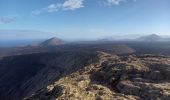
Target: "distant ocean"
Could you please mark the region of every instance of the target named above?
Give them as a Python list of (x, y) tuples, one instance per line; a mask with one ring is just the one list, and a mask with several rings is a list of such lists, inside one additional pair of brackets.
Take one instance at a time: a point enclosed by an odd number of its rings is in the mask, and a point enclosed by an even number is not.
[(39, 42), (43, 40), (12, 40), (6, 41), (2, 40), (4, 41), (0, 40), (0, 47), (11, 47), (22, 46), (30, 44), (38, 43)]

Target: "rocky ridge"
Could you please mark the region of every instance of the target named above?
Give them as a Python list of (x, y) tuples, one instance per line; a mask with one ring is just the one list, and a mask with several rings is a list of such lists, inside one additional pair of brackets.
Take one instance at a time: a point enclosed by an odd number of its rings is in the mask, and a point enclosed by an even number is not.
[(150, 99), (159, 100), (169, 100), (170, 98), (170, 56), (140, 55), (129, 55), (119, 56), (102, 52), (100, 52), (99, 57), (100, 58), (99, 62), (89, 65), (71, 74), (61, 78), (45, 88), (43, 88), (38, 91), (30, 96), (25, 98), (24, 100), (79, 100), (114, 100), (129, 100), (152, 100)]

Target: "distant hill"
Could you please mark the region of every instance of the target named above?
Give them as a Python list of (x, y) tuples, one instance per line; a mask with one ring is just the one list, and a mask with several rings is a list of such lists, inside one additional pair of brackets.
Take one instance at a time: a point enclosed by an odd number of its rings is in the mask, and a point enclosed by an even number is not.
[(162, 40), (162, 37), (156, 34), (151, 34), (151, 35), (140, 37), (135, 40), (139, 41), (158, 41)]
[(135, 38), (135, 41), (139, 41), (150, 42), (163, 42), (170, 41), (170, 38), (166, 37), (166, 38), (158, 35), (156, 34), (152, 34), (150, 35), (149, 35), (137, 38), (136, 40)]
[(54, 38), (49, 39), (41, 43), (40, 42), (40, 46), (54, 46), (59, 45), (64, 43), (64, 41), (58, 38), (54, 37)]
[(167, 38), (166, 36), (166, 38), (162, 36), (155, 34), (151, 34), (149, 35), (138, 37), (134, 36), (134, 38), (132, 39), (126, 37), (128, 36), (124, 36), (124, 38), (122, 37), (123, 38), (114, 37), (110, 37), (99, 40), (99, 41), (103, 42), (112, 41), (139, 41), (150, 42), (154, 41), (152, 42), (159, 41), (170, 41), (170, 38)]

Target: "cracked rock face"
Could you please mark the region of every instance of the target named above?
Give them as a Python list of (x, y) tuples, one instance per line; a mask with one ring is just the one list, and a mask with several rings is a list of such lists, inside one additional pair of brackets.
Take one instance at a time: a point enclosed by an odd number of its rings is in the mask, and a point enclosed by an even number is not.
[(54, 99), (61, 100), (116, 100), (170, 100), (170, 57), (150, 55), (137, 55), (119, 56), (105, 53), (101, 53), (99, 58), (99, 62), (90, 64), (79, 70), (71, 74), (61, 78), (50, 85), (46, 88), (41, 89), (31, 96), (24, 99), (26, 100), (56, 100)]

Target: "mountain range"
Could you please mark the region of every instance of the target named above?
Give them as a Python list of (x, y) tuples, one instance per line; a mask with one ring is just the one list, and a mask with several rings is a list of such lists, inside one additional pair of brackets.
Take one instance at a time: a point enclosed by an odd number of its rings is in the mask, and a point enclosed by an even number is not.
[(161, 42), (166, 41), (170, 41), (170, 38), (168, 37), (166, 38), (162, 36), (155, 34), (149, 34), (151, 35), (141, 36), (134, 39), (125, 39), (127, 38), (121, 39), (117, 39), (117, 37), (113, 37), (109, 38), (111, 37), (100, 40), (102, 41), (134, 41), (147, 42), (154, 42), (159, 41), (159, 42), (163, 41)]
[(154, 41), (152, 42), (157, 41), (170, 41), (170, 38), (165, 38), (156, 34), (151, 34), (151, 35), (140, 37), (135, 40), (138, 41), (146, 41), (150, 42), (149, 41), (151, 42)]

